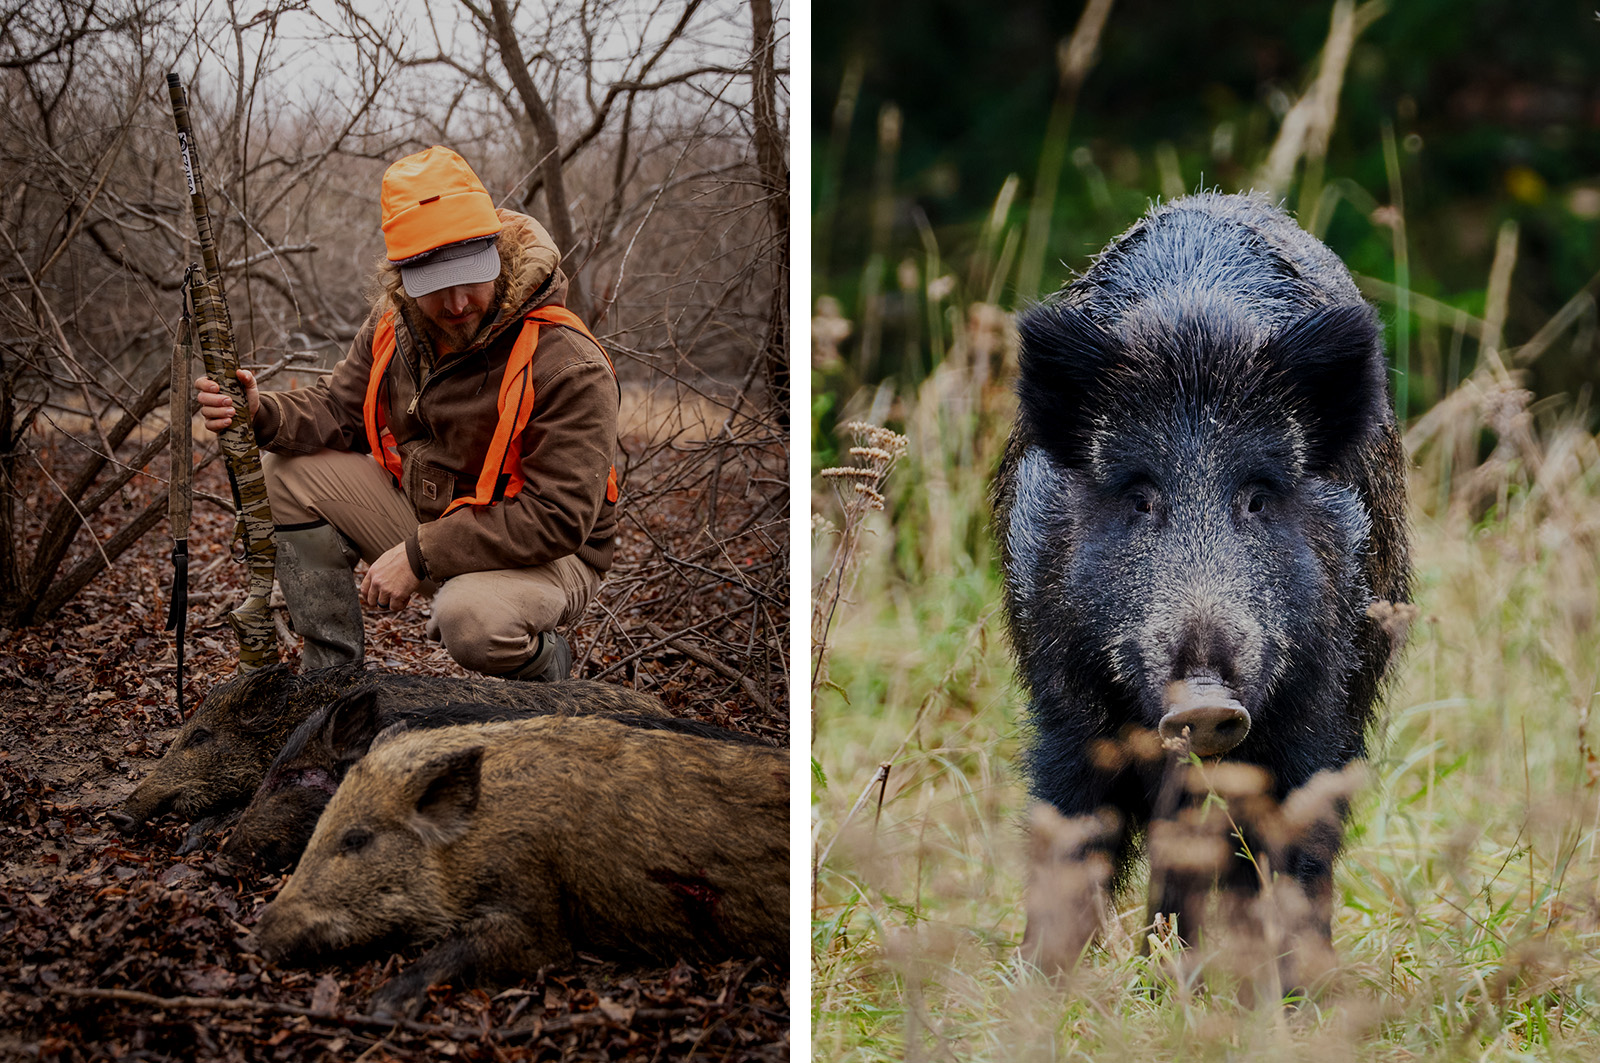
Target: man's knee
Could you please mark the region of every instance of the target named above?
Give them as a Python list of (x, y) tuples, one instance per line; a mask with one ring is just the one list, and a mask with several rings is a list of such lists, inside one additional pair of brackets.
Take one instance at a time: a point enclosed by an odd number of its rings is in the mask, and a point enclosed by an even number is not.
[(502, 599), (467, 585), (475, 581), (458, 578), (443, 585), (434, 598), (427, 630), (428, 636), (440, 642), (455, 661), (468, 670), (490, 675), (499, 675), (513, 671), (524, 662), (535, 646), (538, 632), (530, 626), (529, 619), (508, 608)]
[(493, 676), (516, 671), (537, 651), (539, 633), (556, 629), (569, 612), (566, 594), (552, 575), (532, 570), (467, 573), (445, 582), (434, 597), (428, 636), (442, 643), (453, 659), (466, 668)]
[(467, 596), (450, 593), (447, 583), (433, 599), (430, 619), (427, 625), (427, 633), (430, 638), (441, 643), (457, 663), (472, 671), (485, 672), (492, 655), (488, 653), (488, 628), (484, 625), (482, 616)]

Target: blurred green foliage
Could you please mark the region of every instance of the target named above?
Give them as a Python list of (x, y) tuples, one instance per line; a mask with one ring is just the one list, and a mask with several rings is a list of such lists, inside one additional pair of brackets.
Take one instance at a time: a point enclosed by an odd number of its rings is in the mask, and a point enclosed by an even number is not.
[[(1391, 129), (1402, 191), (1411, 290), (1479, 316), (1500, 225), (1515, 219), (1521, 236), (1504, 331), (1507, 346), (1523, 343), (1587, 285), (1591, 298), (1582, 315), (1529, 369), (1533, 391), (1583, 401), (1600, 376), (1594, 297), (1600, 290), (1600, 23), (1593, 4), (1530, 0), (1392, 0), (1356, 39), (1320, 184), (1342, 192), (1318, 228), (1355, 273), (1393, 283), (1397, 277), (1393, 231), (1371, 215), (1393, 201), (1384, 138)], [(940, 348), (930, 331), (925, 284), (947, 271), (957, 285), (950, 306), (993, 298), (1008, 309), (1038, 293), (1016, 291), (1017, 259), (985, 225), (1013, 174), (1018, 181), (999, 218), (1013, 241), (1026, 221), (1058, 81), (1056, 54), (1081, 15), (1081, 5), (1027, 0), (999, 5), (939, 0), (817, 0), (813, 8), (813, 291), (836, 298), (858, 332), (816, 379), (816, 390), (844, 393), (891, 379), (903, 394), (924, 377)], [(1249, 187), (1287, 112), (1315, 75), (1333, 4), (1116, 0), (1067, 130), (1040, 286), (1051, 291), (1147, 209), (1150, 199), (1204, 186), (1231, 191)], [(1408, 416), (1417, 416), (1471, 369), (1477, 342), (1450, 356), (1452, 337), (1409, 319)], [(966, 265), (984, 255), (1008, 267), (997, 286)], [(1395, 350), (1395, 305), (1381, 305)], [(1286, 203), (1299, 208), (1299, 188), (1289, 188)]]

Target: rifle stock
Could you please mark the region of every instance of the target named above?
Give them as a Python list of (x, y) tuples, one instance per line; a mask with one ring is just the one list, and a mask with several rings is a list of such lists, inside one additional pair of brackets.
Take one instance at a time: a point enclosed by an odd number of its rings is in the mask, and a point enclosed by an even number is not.
[(234, 420), (218, 435), (235, 501), (249, 582), (246, 600), (227, 617), (240, 639), (240, 673), (250, 671), (278, 661), (274, 622), (268, 605), (274, 577), (276, 544), (261, 460), (242, 389), (237, 380), (238, 359), (218, 263), (215, 242), (185, 96), (179, 76), (168, 73), (168, 85), (204, 266), (190, 273), (190, 293), (195, 311), (195, 330), (207, 375), (217, 382), (234, 405)]

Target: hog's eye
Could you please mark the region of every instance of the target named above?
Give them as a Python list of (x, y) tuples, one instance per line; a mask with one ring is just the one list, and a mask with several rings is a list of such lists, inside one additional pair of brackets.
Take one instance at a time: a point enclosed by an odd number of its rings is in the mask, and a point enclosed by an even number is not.
[(209, 743), (214, 740), (212, 733), (203, 728), (198, 728), (189, 735), (184, 744), (186, 749), (199, 746)]
[(371, 840), (372, 836), (370, 831), (362, 827), (355, 827), (346, 831), (340, 841), (339, 853), (348, 855), (359, 852), (367, 846)]
[(1155, 500), (1153, 494), (1143, 491), (1135, 491), (1129, 499), (1133, 512), (1142, 516), (1148, 516), (1154, 513), (1155, 507)]
[(1270, 489), (1261, 485), (1252, 485), (1244, 489), (1241, 496), (1242, 507), (1247, 514), (1259, 516), (1270, 513), (1273, 500), (1273, 495)]

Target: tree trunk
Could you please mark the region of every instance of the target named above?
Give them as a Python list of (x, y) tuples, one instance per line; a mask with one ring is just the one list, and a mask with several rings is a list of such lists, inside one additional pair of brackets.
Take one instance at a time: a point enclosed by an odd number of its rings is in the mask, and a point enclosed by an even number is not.
[(788, 170), (784, 150), (784, 134), (777, 112), (775, 28), (770, 0), (751, 0), (753, 39), (752, 85), (755, 123), (754, 128), (758, 170), (766, 195), (778, 250), (774, 262), (776, 274), (763, 353), (770, 400), (782, 423), (787, 426), (789, 391), (789, 227)]
[[(506, 0), (490, 0), (493, 35), (504, 65), (535, 132), (537, 159), (545, 194), (548, 216), (544, 219), (563, 256), (575, 252), (577, 240), (567, 203), (562, 172), (561, 146), (555, 120), (539, 93), (523, 56)], [(581, 317), (586, 316), (588, 308), (576, 273), (569, 272), (569, 290), (566, 305)]]

